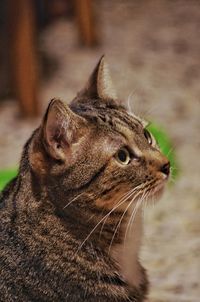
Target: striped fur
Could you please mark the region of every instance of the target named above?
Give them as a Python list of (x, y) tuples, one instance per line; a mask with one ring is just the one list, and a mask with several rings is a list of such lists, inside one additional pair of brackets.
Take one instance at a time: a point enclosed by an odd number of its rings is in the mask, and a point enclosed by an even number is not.
[[(53, 100), (49, 106), (40, 127), (36, 129), (24, 147), (18, 176), (2, 192), (0, 199), (0, 301), (98, 301), (112, 301), (123, 302), (128, 301), (143, 302), (147, 294), (148, 283), (145, 271), (139, 263), (138, 256), (141, 241), (142, 223), (139, 218), (143, 199), (161, 192), (166, 178), (159, 168), (167, 161), (155, 146), (150, 145), (144, 135), (144, 130), (140, 120), (129, 114), (119, 102), (108, 97), (109, 87), (101, 88), (101, 83), (96, 82), (104, 76), (97, 76), (98, 71), (104, 69), (102, 59), (95, 69), (87, 87), (73, 100), (69, 107), (58, 100)], [(131, 158), (130, 164), (123, 166), (116, 159), (116, 153), (124, 146), (130, 150)], [(133, 224), (130, 222), (139, 201), (140, 207)], [(106, 91), (107, 99), (99, 99), (98, 90)], [(132, 234), (128, 231), (129, 226)]]

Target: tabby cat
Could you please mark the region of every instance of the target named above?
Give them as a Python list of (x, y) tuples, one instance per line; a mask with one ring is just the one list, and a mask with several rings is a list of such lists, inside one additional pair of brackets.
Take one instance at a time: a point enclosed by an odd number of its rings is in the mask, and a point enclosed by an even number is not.
[(141, 243), (142, 229), (142, 202), (161, 195), (169, 175), (169, 162), (160, 152), (153, 138), (145, 128), (143, 121), (128, 112), (116, 97), (104, 57), (102, 57), (94, 70), (85, 87), (68, 106), (58, 99), (53, 99), (50, 103), (40, 126), (34, 132), (25, 145), (22, 155), (18, 176), (10, 182), (1, 194), (0, 202), (0, 301), (6, 302), (15, 301), (21, 302), (34, 301), (106, 302), (145, 301), (147, 296), (148, 284), (146, 273), (139, 261), (138, 255)]

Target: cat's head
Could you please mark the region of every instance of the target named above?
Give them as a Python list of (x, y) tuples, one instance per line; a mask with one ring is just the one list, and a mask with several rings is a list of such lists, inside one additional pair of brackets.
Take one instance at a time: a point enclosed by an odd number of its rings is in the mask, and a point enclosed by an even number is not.
[(146, 129), (141, 119), (128, 112), (125, 107), (117, 99), (104, 57), (102, 57), (93, 72), (85, 88), (79, 93), (69, 106), (57, 99), (53, 99), (49, 105), (41, 125), (33, 137), (29, 150), (29, 162), (34, 173), (39, 176), (44, 183), (52, 187), (55, 192), (61, 191), (68, 196), (77, 196), (81, 194), (88, 197), (92, 205), (101, 208), (111, 209), (115, 207), (119, 209), (124, 208), (130, 200), (134, 202), (158, 195), (163, 189), (169, 174), (169, 163), (166, 157), (160, 153), (153, 137)]

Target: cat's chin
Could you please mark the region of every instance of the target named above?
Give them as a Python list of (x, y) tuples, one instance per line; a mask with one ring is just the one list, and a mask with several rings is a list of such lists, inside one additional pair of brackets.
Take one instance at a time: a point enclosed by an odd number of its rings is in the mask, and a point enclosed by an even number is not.
[(166, 182), (165, 180), (160, 182), (149, 192), (148, 199), (149, 200), (158, 201), (161, 197), (163, 194), (165, 188)]

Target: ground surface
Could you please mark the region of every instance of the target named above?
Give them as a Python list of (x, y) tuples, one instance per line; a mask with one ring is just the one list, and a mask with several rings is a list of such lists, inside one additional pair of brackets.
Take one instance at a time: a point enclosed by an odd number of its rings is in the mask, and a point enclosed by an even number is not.
[[(97, 10), (101, 40), (102, 44), (98, 49), (89, 50), (78, 47), (76, 29), (71, 22), (60, 21), (47, 28), (40, 36), (40, 48), (50, 56), (57, 60), (59, 67), (50, 80), (42, 84), (40, 95), (43, 108), (53, 96), (58, 96), (67, 101), (71, 100), (79, 88), (83, 86), (88, 75), (101, 54), (106, 53), (120, 97), (126, 100), (130, 94), (133, 109), (145, 116), (163, 125), (173, 140), (181, 170), (180, 177), (168, 191), (160, 203), (150, 210), (146, 210), (145, 221), (145, 236), (142, 257), (148, 270), (152, 286), (150, 293), (150, 302), (200, 302), (200, 225), (199, 221), (200, 213), (200, 162), (199, 158), (200, 148), (200, 39), (200, 1), (109, 1), (98, 1)], [(4, 103), (0, 104), (0, 168), (15, 166), (18, 161), (22, 146), (34, 127), (38, 124), (38, 120), (30, 121), (18, 120), (16, 102)]]

